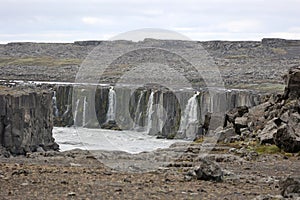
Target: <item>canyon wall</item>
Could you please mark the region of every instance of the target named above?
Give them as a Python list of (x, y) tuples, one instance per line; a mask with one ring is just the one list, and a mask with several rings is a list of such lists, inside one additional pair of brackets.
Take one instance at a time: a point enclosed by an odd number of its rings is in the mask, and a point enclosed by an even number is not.
[[(128, 130), (147, 131), (150, 135), (154, 135), (165, 138), (183, 138), (192, 139), (202, 126), (204, 125), (205, 117), (209, 114), (211, 118), (210, 123), (210, 129), (214, 129), (223, 125), (223, 117), (225, 112), (235, 107), (244, 105), (251, 107), (259, 104), (262, 96), (261, 94), (253, 91), (243, 90), (227, 90), (215, 89), (213, 90), (203, 89), (196, 92), (192, 90), (178, 91), (171, 91), (165, 88), (143, 87), (136, 89), (132, 89), (128, 87), (121, 87), (99, 86), (93, 89), (86, 86), (56, 85), (54, 87), (53, 100), (54, 104), (52, 112), (57, 114), (54, 118), (55, 126), (70, 126), (75, 125), (79, 127), (98, 128), (106, 128)], [(110, 96), (113, 91), (115, 96)]]
[(58, 150), (58, 145), (54, 142), (54, 138), (52, 136), (53, 121), (52, 112), (52, 95), (49, 91), (35, 88), (35, 89), (28, 87), (25, 88), (21, 87), (10, 87), (0, 86), (0, 145), (14, 155), (23, 154), (35, 151), (40, 147), (44, 150)]

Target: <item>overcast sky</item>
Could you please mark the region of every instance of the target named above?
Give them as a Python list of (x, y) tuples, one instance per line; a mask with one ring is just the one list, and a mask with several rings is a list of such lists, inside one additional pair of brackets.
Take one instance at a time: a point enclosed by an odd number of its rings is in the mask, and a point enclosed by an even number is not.
[(68, 0), (0, 0), (0, 43), (5, 43), (13, 41), (69, 42), (80, 40), (106, 40), (118, 34), (136, 29), (147, 28), (160, 28), (178, 32), (194, 40), (259, 40), (265, 37), (276, 37), (290, 39), (300, 39), (300, 0), (184, 0)]

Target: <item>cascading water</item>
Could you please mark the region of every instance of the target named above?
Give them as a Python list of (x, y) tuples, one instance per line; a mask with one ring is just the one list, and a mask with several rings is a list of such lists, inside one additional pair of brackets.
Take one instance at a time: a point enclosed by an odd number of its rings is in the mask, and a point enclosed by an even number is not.
[(149, 133), (150, 130), (152, 125), (152, 119), (153, 109), (154, 93), (152, 90), (147, 104), (147, 132)]
[(75, 110), (74, 113), (74, 124), (77, 125), (78, 125), (78, 120), (77, 122), (78, 118), (77, 120), (78, 113), (78, 109), (80, 101), (80, 99), (77, 99), (76, 104)]
[(165, 115), (166, 113), (164, 112), (163, 101), (163, 96), (165, 95), (161, 94), (159, 100), (159, 102), (156, 108), (157, 110), (158, 108), (157, 112), (158, 118), (158, 128), (159, 132), (163, 132), (162, 131), (164, 125), (165, 119)]
[(110, 87), (109, 92), (108, 99), (109, 97), (107, 116), (107, 120), (106, 120), (107, 122), (112, 121), (116, 120), (115, 119), (116, 111), (116, 93), (113, 87)]
[(86, 124), (86, 121), (87, 109), (88, 104), (87, 106), (88, 103), (87, 102), (87, 98), (85, 95), (83, 105), (83, 110), (82, 117), (83, 115), (82, 120), (82, 126), (83, 128)]
[(190, 124), (195, 124), (198, 120), (198, 111), (197, 96), (201, 93), (197, 92), (189, 99), (185, 109), (184, 111), (184, 115), (181, 118), (180, 126), (179, 128), (179, 132), (184, 133), (186, 133), (187, 129), (188, 129)]
[(54, 114), (55, 117), (58, 117), (59, 113), (57, 106), (57, 104), (56, 91), (54, 91), (52, 99), (53, 102)]
[(140, 93), (137, 105), (137, 108), (135, 112), (134, 125), (134, 129), (139, 129), (140, 127), (140, 121), (142, 116), (141, 107), (141, 101), (143, 96), (145, 92), (146, 91), (141, 91), (141, 93)]

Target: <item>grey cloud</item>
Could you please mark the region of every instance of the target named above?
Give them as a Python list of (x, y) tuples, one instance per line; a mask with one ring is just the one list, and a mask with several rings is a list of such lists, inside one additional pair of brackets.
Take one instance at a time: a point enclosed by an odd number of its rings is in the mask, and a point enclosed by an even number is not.
[[(275, 1), (249, 0), (242, 1), (238, 0), (211, 0), (207, 1), (195, 0), (175, 0), (171, 1), (155, 0), (150, 1), (142, 0), (130, 0), (126, 1), (120, 0), (51, 0), (25, 0), (21, 1), (15, 0), (0, 0), (0, 41), (21, 40), (24, 35), (35, 35), (36, 41), (40, 36), (41, 40), (45, 40), (47, 33), (63, 33), (67, 35), (73, 35), (72, 39), (75, 41), (80, 33), (88, 39), (93, 36), (109, 35), (140, 28), (162, 28), (174, 30), (179, 30), (181, 33), (193, 35), (192, 39), (199, 39), (194, 37), (198, 34), (200, 38), (207, 33), (213, 33), (214, 37), (224, 37), (210, 39), (226, 39), (230, 33), (236, 37), (238, 33), (245, 35), (256, 34), (259, 38), (262, 34), (269, 35), (274, 35), (276, 33), (287, 33), (297, 29), (300, 25), (299, 21), (300, 15), (298, 10), (300, 6), (300, 2), (296, 0)], [(84, 19), (92, 20), (92, 24), (87, 20)]]

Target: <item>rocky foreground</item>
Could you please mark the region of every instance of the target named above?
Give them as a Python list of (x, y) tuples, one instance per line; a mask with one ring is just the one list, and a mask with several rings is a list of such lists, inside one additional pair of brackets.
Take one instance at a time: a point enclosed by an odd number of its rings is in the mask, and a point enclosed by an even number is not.
[(67, 152), (50, 152), (29, 154), (25, 157), (1, 158), (0, 171), (1, 199), (172, 199), (281, 199), (288, 198), (295, 199), (299, 198), (299, 178), (294, 178), (300, 176), (299, 168), (300, 164), (300, 154), (287, 154), (278, 152), (273, 154), (250, 151), (247, 144), (241, 143), (231, 147), (221, 145), (215, 146), (207, 157), (202, 159), (199, 150), (204, 145), (195, 143), (186, 146), (181, 144), (175, 145), (168, 150), (159, 150), (159, 157), (153, 157), (149, 160), (142, 155), (143, 163), (147, 166), (147, 161), (160, 160), (175, 153), (182, 154), (175, 159), (169, 160), (169, 164), (153, 169), (142, 170), (132, 167), (142, 159), (135, 159), (131, 156), (122, 156), (123, 160), (113, 152), (107, 153), (113, 161), (109, 166), (120, 166), (127, 163), (128, 169), (133, 169), (137, 171), (119, 171), (102, 164), (101, 162), (108, 163), (102, 156), (103, 152), (93, 153), (80, 150), (75, 150)]

